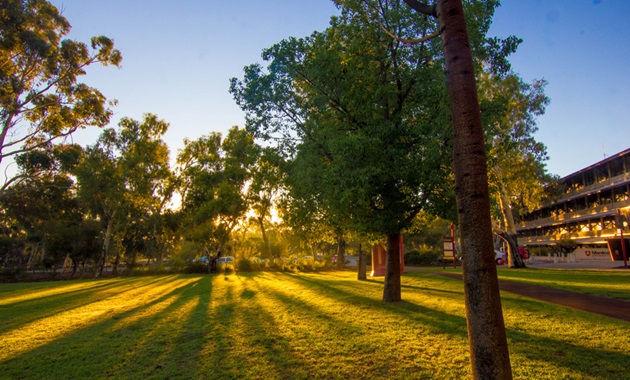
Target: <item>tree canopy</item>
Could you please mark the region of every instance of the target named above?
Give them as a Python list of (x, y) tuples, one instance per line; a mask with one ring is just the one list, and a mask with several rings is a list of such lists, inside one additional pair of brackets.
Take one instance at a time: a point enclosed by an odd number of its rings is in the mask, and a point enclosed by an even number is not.
[[(96, 36), (91, 39), (89, 46), (84, 43), (63, 38), (70, 32), (70, 24), (53, 5), (43, 0), (9, 0), (1, 2), (0, 10), (0, 163), (7, 165), (7, 160), (20, 154), (46, 146), (72, 134), (77, 129), (92, 126), (102, 127), (108, 124), (112, 113), (104, 95), (96, 89), (78, 81), (88, 66), (95, 64), (119, 66), (123, 56), (115, 48), (112, 40), (104, 36)], [(19, 174), (7, 176), (0, 186), (0, 197), (8, 186), (27, 177)]]

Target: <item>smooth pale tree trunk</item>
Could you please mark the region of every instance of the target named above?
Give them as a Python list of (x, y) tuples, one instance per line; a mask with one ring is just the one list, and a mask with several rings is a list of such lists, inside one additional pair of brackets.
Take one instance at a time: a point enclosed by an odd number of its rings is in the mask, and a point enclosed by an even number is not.
[(500, 202), (501, 210), (505, 225), (507, 233), (512, 234), (516, 234), (516, 229), (515, 225), (514, 218), (508, 197), (507, 191), (503, 182), (500, 178), (498, 181), (499, 186)]
[(397, 302), (401, 300), (401, 285), (400, 262), (400, 233), (394, 233), (387, 236), (386, 268), (384, 284), (383, 301), (386, 302)]
[(112, 217), (108, 222), (106, 231), (100, 256), (98, 262), (96, 271), (95, 276), (97, 278), (101, 276), (104, 269), (105, 259), (108, 253), (112, 234), (113, 230), (113, 225), (114, 221)]
[(510, 206), (506, 188), (502, 180), (499, 178), (498, 182), (499, 188), (501, 208), (502, 214), (506, 228), (507, 236), (500, 236), (508, 243), (509, 251), (507, 255), (508, 263), (507, 262), (509, 268), (524, 268), (525, 265), (518, 251), (518, 244), (515, 236), (516, 234), (516, 229), (512, 210)]
[(367, 280), (366, 263), (365, 257), (363, 252), (362, 250), (362, 246), (363, 245), (359, 244), (358, 249), (358, 257), (359, 255), (358, 262), (358, 280)]
[(44, 266), (45, 257), (46, 253), (46, 237), (44, 236), (42, 243), (40, 261), (40, 265), (43, 266)]
[(446, 64), (446, 78), (453, 128), (453, 159), (457, 204), (463, 254), (463, 275), (472, 373), (474, 379), (512, 379), (512, 375), (500, 298), (494, 253), (489, 197), (486, 154), (472, 58), (464, 14), (461, 0), (438, 0), (436, 10)]
[(525, 268), (526, 266), (522, 258), (519, 253), (517, 240), (516, 235), (507, 233), (497, 228), (494, 228), (494, 232), (499, 238), (505, 242), (508, 247), (508, 251), (507, 255), (508, 261), (508, 266), (511, 268)]

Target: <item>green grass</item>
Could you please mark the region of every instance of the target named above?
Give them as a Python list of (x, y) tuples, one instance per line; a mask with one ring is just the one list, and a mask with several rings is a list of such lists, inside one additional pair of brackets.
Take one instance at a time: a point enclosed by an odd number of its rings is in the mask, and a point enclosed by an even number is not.
[[(500, 279), (516, 281), (583, 293), (621, 299), (630, 300), (630, 270), (573, 270), (549, 269), (535, 268), (513, 269), (502, 267), (498, 267), (498, 275)], [(450, 268), (420, 268), (424, 271), (461, 273), (461, 266), (456, 269)]]
[[(0, 379), (75, 379), (79, 378), (170, 379), (208, 378), (215, 379), (460, 379), (470, 377), (467, 334), (461, 281), (428, 274), (406, 274), (403, 278), (403, 302), (392, 304), (381, 303), (382, 278), (359, 282), (351, 271), (308, 274), (264, 273), (208, 276), (184, 275), (43, 283), (0, 284)], [(502, 298), (514, 377), (518, 379), (630, 379), (630, 332), (629, 323), (504, 293)], [(539, 282), (547, 275), (550, 281), (565, 282), (553, 273), (541, 273)]]

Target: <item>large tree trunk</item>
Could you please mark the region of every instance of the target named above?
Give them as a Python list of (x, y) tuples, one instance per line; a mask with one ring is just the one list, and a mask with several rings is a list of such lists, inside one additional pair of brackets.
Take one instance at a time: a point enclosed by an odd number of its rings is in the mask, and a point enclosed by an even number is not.
[(387, 240), (386, 267), (384, 284), (383, 301), (386, 302), (397, 302), (401, 300), (401, 285), (400, 262), (400, 233), (396, 233), (388, 235)]
[(358, 276), (358, 280), (367, 280), (366, 260), (362, 250), (362, 246), (363, 245), (359, 244), (358, 249)]
[(472, 371), (474, 379), (513, 379), (510, 364), (494, 256), (485, 147), (475, 81), (472, 57), (461, 0), (439, 0), (436, 9), (446, 63), (446, 82), (450, 100), (453, 129), (453, 159), (458, 213), (461, 233), (465, 298)]

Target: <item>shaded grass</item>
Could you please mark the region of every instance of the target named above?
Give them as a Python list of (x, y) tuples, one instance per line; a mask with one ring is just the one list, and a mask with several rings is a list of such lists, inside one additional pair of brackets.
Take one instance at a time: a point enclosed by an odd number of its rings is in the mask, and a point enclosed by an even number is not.
[[(461, 281), (425, 274), (406, 274), (403, 278), (403, 301), (395, 304), (381, 303), (383, 284), (380, 278), (359, 282), (351, 271), (307, 274), (265, 273), (208, 276), (186, 275), (66, 282), (0, 285), (0, 378), (23, 379), (41, 378), (214, 379), (350, 379), (457, 379), (470, 378), (467, 333)], [(630, 330), (627, 323), (506, 293), (502, 298), (514, 377), (520, 379), (629, 379)]]

